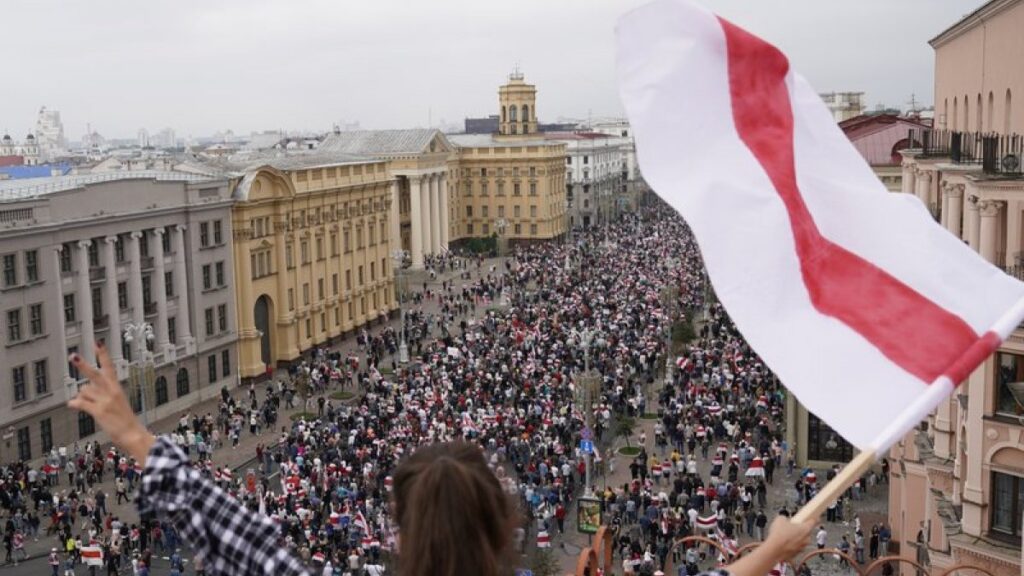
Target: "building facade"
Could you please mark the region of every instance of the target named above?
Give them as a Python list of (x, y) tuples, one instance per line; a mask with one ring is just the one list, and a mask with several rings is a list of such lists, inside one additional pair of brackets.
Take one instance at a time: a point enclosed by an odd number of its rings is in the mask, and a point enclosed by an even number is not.
[(842, 122), (854, 118), (863, 114), (865, 107), (863, 98), (864, 92), (832, 92), (830, 93), (822, 93), (820, 96), (833, 115), (836, 122)]
[(512, 243), (525, 243), (558, 238), (567, 232), (566, 167), (566, 144), (547, 140), (537, 130), (536, 87), (525, 83), (522, 73), (512, 73), (507, 84), (499, 88), (499, 132), (495, 134), (472, 134), (450, 135), (449, 139), (455, 146), (456, 157), (449, 174), (452, 196), (458, 215), (452, 239), (488, 237), (496, 233)]
[(900, 192), (902, 188), (902, 150), (919, 146), (920, 142), (911, 142), (908, 136), (910, 130), (919, 131), (930, 126), (915, 118), (903, 117), (891, 114), (877, 114), (860, 116), (840, 122), (839, 126), (871, 167), (879, 179), (890, 192)]
[(34, 166), (40, 164), (40, 152), (34, 135), (28, 134), (22, 142), (16, 143), (9, 135), (5, 134), (0, 141), (0, 165), (17, 165)]
[(454, 157), (454, 147), (442, 133), (435, 129), (407, 129), (409, 130), (337, 131), (326, 138), (319, 147), (321, 153), (354, 155), (387, 160), (389, 175), (393, 178), (391, 194), (392, 206), (389, 233), (394, 241), (393, 249), (402, 249), (409, 253), (412, 269), (423, 269), (425, 256), (447, 252), (452, 236), (459, 230), (457, 205), (452, 199), (453, 195), (450, 174)]
[(239, 280), (235, 292), (239, 322), (240, 375), (245, 380), (263, 376), (268, 367), (289, 366), (310, 348), (330, 343), (375, 320), (381, 319), (397, 308), (392, 270), (391, 241), (394, 179), (389, 175), (384, 160), (346, 158), (340, 154), (325, 155), (317, 154), (281, 158), (245, 169), (234, 180), (233, 228), (235, 273)]
[(566, 168), (566, 190), (568, 210), (568, 229), (573, 230), (585, 230), (595, 226), (602, 226), (616, 219), (631, 204), (626, 198), (628, 175), (627, 155), (630, 143), (624, 138), (589, 132), (549, 133), (544, 135), (550, 140), (565, 142), (567, 147)]
[[(935, 97), (937, 115), (935, 128), (910, 132), (916, 147), (904, 152), (902, 191), (919, 197), (943, 226), (996, 266), (1021, 278), (1021, 255), (1024, 250), (1024, 179), (1021, 172), (1024, 126), (1024, 68), (1019, 64), (1024, 58), (1024, 0), (991, 0), (930, 41), (936, 56)], [(960, 563), (979, 566), (998, 576), (1022, 574), (1021, 543), (1024, 512), (1024, 403), (1013, 384), (1024, 380), (1024, 329), (1017, 329), (1002, 346), (961, 384), (957, 395), (940, 405), (921, 429), (911, 433), (891, 451), (890, 521), (902, 555), (940, 569)]]
[[(83, 380), (65, 359), (76, 352), (93, 362), (95, 342), (104, 341), (136, 411), (152, 421), (219, 393), (221, 387), (235, 382), (237, 364), (232, 285), (230, 193), (226, 182), (175, 172), (142, 172), (95, 176), (75, 176), (0, 183), (0, 303), (3, 325), (0, 365), (5, 370), (0, 416), (3, 428), (0, 455), (1, 461), (30, 460), (54, 447), (89, 438), (98, 431), (89, 416), (65, 407)], [(126, 328), (147, 323), (153, 327), (151, 341), (141, 332), (133, 339), (125, 339)]]

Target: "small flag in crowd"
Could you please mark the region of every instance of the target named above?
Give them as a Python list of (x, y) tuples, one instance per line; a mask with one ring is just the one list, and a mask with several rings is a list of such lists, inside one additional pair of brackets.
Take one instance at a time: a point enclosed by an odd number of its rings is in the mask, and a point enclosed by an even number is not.
[(618, 70), (621, 95), (636, 137), (637, 154), (645, 179), (666, 202), (679, 211), (695, 234), (716, 293), (744, 337), (801, 402), (854, 445), (877, 454), (898, 440), (953, 391), (1024, 319), (1024, 284), (1004, 274), (939, 225), (916, 196), (889, 193), (840, 129), (815, 90), (791, 66), (779, 49), (688, 0), (657, 0), (622, 17), (618, 29)]
[(718, 520), (716, 515), (712, 514), (711, 516), (703, 517), (698, 517), (696, 521), (696, 527), (701, 530), (708, 531), (712, 530), (717, 529)]
[(537, 548), (551, 548), (551, 540), (549, 535), (547, 531), (539, 531), (537, 537)]
[(97, 546), (84, 546), (80, 550), (82, 561), (88, 566), (96, 566), (103, 567), (103, 551), (101, 547)]

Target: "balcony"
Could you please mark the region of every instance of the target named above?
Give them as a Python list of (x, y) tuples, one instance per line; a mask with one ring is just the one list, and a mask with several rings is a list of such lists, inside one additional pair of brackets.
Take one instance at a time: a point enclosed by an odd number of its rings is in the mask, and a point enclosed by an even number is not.
[(90, 282), (97, 282), (105, 280), (106, 276), (106, 267), (91, 267), (89, 270), (89, 276)]
[(1018, 178), (1022, 176), (1022, 158), (1024, 158), (1024, 135), (965, 132), (929, 129), (910, 129), (908, 137), (912, 147), (921, 150), (920, 157), (949, 157), (954, 164), (969, 165), (978, 165), (986, 175), (1009, 178)]
[(157, 310), (157, 306), (155, 302), (146, 302), (144, 305), (144, 315), (148, 316), (156, 314)]
[(142, 270), (149, 270), (153, 269), (154, 265), (154, 258), (150, 256), (141, 257), (140, 262), (140, 266)]
[(94, 316), (93, 321), (93, 326), (94, 330), (99, 330), (107, 328), (109, 325), (109, 315), (103, 315), (101, 316)]

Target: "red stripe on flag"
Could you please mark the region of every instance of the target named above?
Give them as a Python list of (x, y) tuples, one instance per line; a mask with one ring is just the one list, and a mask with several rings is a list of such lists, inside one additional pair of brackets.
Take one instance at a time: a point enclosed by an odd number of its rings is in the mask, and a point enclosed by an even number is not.
[(730, 92), (734, 120), (739, 136), (765, 171), (783, 202), (789, 217), (803, 279), (814, 307), (822, 314), (836, 318), (861, 335), (891, 361), (929, 384), (949, 369), (957, 375), (964, 370), (949, 365), (978, 342), (979, 336), (962, 318), (944, 309), (877, 266), (823, 237), (805, 203), (797, 184), (795, 164), (792, 108), (785, 80), (789, 67), (788, 60), (778, 49), (719, 17), (727, 43)]

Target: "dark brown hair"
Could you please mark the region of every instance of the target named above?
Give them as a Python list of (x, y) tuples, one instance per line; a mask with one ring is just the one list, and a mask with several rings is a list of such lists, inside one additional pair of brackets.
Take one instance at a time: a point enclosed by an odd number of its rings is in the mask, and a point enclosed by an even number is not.
[(424, 446), (400, 464), (394, 475), (394, 509), (400, 531), (400, 576), (452, 576), (470, 574), (477, 576), (495, 576), (511, 572), (507, 557), (511, 550), (512, 534), (517, 518), (513, 503), (487, 465), (479, 447), (465, 442), (450, 442)]

